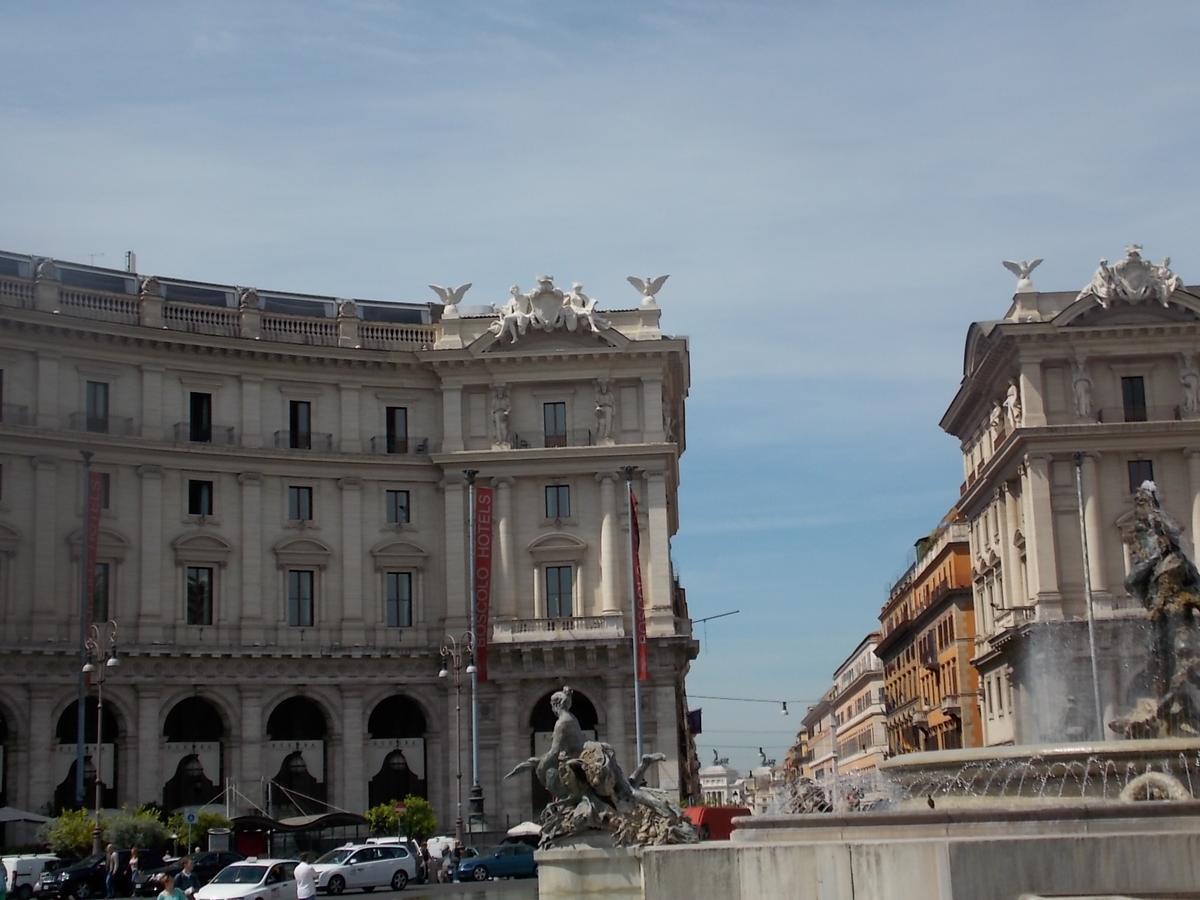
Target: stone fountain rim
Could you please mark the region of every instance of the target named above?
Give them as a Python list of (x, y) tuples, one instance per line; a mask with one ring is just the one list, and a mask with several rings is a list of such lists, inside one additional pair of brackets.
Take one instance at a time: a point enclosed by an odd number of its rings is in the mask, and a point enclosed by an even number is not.
[(1096, 757), (1112, 760), (1172, 755), (1182, 752), (1200, 752), (1200, 738), (1156, 738), (1152, 739), (1118, 740), (1049, 744), (1009, 745), (909, 753), (896, 756), (880, 762), (878, 766), (881, 771), (899, 771), (920, 767), (944, 767), (974, 762), (1039, 759), (1049, 762), (1068, 759), (1074, 760)]

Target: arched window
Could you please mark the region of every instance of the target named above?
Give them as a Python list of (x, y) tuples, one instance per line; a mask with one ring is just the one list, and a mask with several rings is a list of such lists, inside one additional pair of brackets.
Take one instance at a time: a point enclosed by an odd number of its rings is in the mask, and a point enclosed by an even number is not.
[(368, 771), (375, 771), (368, 784), (368, 797), (370, 806), (401, 800), (410, 794), (427, 798), (426, 754), (424, 737), (427, 729), (426, 719), (419, 705), (411, 698), (401, 695), (392, 695), (379, 702), (372, 711), (368, 720)]

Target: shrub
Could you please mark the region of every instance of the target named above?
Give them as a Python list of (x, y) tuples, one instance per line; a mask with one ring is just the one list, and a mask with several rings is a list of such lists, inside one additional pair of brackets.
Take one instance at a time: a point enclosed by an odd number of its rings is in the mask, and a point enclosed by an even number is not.
[[(93, 842), (92, 832), (94, 821), (87, 809), (66, 810), (44, 825), (41, 833), (43, 839), (55, 853), (73, 856), (84, 856), (90, 853)], [(102, 832), (102, 841), (107, 840), (107, 836)], [(101, 826), (105, 828), (106, 824), (102, 819)]]
[(372, 835), (402, 835), (421, 843), (436, 832), (436, 819), (432, 806), (426, 799), (410, 794), (401, 801), (393, 800), (368, 809), (365, 814)]
[[(197, 813), (196, 821), (191, 824), (190, 839), (190, 846), (185, 847), (186, 851), (190, 852), (196, 847), (207, 848), (207, 838), (210, 830), (220, 828), (231, 828), (231, 821), (222, 814), (207, 810), (202, 810)], [(183, 812), (176, 812), (169, 817), (166, 828), (167, 831), (178, 835), (178, 842), (182, 845), (186, 845), (189, 837), (189, 827)]]
[(167, 829), (154, 811), (143, 808), (133, 811), (123, 810), (109, 819), (107, 823), (108, 840), (120, 848), (129, 848), (135, 846), (141, 848), (160, 849), (166, 847), (169, 842)]

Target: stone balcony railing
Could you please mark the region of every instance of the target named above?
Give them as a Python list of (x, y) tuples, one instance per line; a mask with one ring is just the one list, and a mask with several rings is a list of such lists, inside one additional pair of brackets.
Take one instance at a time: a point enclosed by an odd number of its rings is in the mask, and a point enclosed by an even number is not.
[(582, 616), (553, 618), (497, 620), (492, 624), (492, 642), (497, 644), (565, 640), (622, 638), (626, 636), (622, 615)]
[(994, 626), (996, 634), (1008, 629), (1016, 627), (1036, 621), (1036, 606), (1029, 605), (1027, 606), (1015, 606), (1001, 610), (997, 613)]

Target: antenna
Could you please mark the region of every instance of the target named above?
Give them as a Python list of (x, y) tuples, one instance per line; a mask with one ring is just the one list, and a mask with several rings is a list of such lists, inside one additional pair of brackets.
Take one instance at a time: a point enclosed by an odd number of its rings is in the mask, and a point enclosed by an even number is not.
[(128, 250), (125, 254), (125, 270), (129, 273), (136, 273), (136, 255), (134, 251)]

